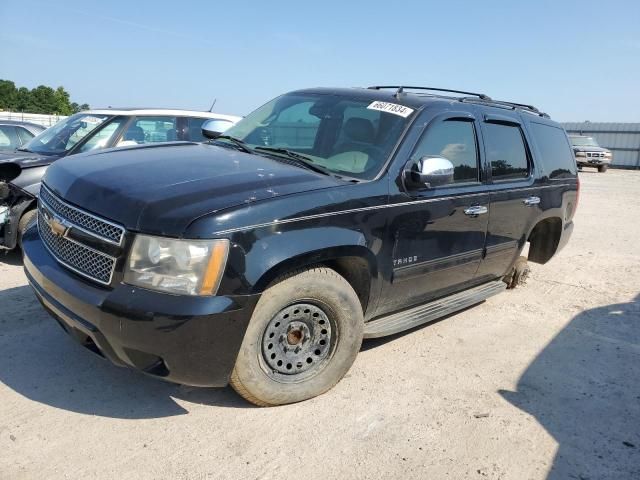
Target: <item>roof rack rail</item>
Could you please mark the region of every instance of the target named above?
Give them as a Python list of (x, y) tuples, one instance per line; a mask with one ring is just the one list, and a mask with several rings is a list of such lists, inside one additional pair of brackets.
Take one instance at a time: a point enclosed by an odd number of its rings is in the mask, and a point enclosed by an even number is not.
[(367, 89), (381, 90), (379, 89), (397, 89), (395, 96), (398, 97), (403, 94), (405, 89), (418, 90), (422, 90), (444, 92), (456, 93), (475, 96), (483, 100), (491, 101), (490, 97), (484, 94), (457, 90), (448, 89), (431, 87), (408, 86), (392, 85), (387, 85), (383, 86), (371, 86)]
[[(495, 100), (491, 100), (481, 99), (481, 103), (484, 103), (508, 107), (515, 109), (517, 108), (525, 110), (542, 117), (549, 118), (549, 115), (541, 111), (537, 108), (531, 105), (518, 103), (514, 102)], [(479, 102), (474, 98), (464, 97), (459, 99), (462, 102)]]

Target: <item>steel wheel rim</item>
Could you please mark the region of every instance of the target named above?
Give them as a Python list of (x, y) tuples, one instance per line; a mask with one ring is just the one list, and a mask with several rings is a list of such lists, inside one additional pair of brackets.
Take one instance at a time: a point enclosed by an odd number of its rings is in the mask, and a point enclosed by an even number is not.
[(318, 373), (330, 359), (334, 349), (337, 330), (335, 323), (322, 307), (311, 303), (302, 302), (289, 305), (278, 312), (268, 323), (263, 333), (261, 347), (264, 370), (271, 378), (284, 382), (296, 382), (304, 380)]

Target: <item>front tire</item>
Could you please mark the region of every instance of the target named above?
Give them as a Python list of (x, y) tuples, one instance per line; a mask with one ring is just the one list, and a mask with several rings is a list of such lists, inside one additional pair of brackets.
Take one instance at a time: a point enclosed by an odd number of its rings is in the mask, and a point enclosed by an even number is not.
[(598, 171), (599, 173), (603, 173), (607, 171), (608, 167), (607, 165), (602, 165), (598, 166)]
[(17, 240), (18, 246), (22, 249), (22, 238), (24, 233), (30, 225), (36, 218), (37, 214), (37, 210), (33, 209), (34, 210), (30, 210), (23, 214), (18, 223)]
[(362, 308), (357, 295), (349, 283), (335, 271), (323, 266), (294, 272), (278, 279), (266, 289), (258, 303), (248, 327), (230, 379), (231, 386), (243, 397), (250, 402), (260, 406), (274, 406), (302, 401), (319, 395), (330, 389), (343, 378), (356, 358), (362, 342), (364, 325)]

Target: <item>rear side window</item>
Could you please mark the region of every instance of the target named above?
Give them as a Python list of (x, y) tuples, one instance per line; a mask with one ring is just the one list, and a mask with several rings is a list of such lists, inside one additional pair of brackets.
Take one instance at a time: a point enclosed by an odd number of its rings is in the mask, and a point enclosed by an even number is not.
[(176, 117), (152, 116), (148, 117), (137, 117), (129, 126), (117, 146), (127, 146), (131, 145), (151, 143), (173, 141), (177, 140), (176, 123)]
[(187, 140), (195, 142), (203, 142), (209, 140), (202, 133), (202, 127), (205, 122), (209, 120), (217, 120), (221, 133), (234, 124), (231, 122), (220, 119), (187, 117), (189, 118), (185, 118), (187, 126), (184, 140)]
[(20, 144), (14, 126), (0, 126), (0, 148), (5, 149), (17, 148)]
[(24, 128), (20, 127), (16, 127), (16, 130), (21, 141), (23, 145), (24, 144), (28, 143), (34, 136), (31, 132)]
[(560, 128), (539, 123), (531, 122), (531, 130), (533, 134), (535, 142), (541, 155), (541, 162), (550, 179), (558, 179), (574, 177), (577, 173), (576, 164), (570, 144), (564, 131)]
[(493, 123), (485, 123), (485, 142), (486, 154), (492, 169), (492, 177), (494, 180), (517, 179), (527, 178), (529, 172), (527, 152), (520, 127), (513, 125), (509, 125)]

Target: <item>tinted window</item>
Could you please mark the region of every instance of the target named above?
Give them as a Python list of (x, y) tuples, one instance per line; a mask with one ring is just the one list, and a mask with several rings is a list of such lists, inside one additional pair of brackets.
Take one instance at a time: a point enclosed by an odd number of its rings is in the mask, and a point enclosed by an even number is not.
[(125, 146), (139, 144), (174, 141), (177, 139), (176, 124), (176, 117), (155, 116), (153, 117), (136, 117), (125, 132), (118, 146)]
[(0, 125), (0, 149), (13, 149), (19, 147), (20, 145), (15, 129), (15, 127), (11, 126), (4, 125)]
[(560, 128), (532, 122), (531, 127), (535, 142), (541, 155), (541, 160), (545, 170), (550, 178), (562, 178), (571, 177), (576, 175), (576, 164), (573, 153), (564, 131)]
[(425, 156), (436, 156), (448, 159), (454, 166), (454, 183), (478, 181), (478, 165), (475, 132), (473, 122), (455, 121), (445, 121), (430, 126), (421, 139), (412, 157), (415, 161)]
[(526, 150), (520, 128), (517, 126), (489, 123), (485, 123), (485, 142), (486, 154), (492, 168), (492, 177), (497, 180), (506, 179), (514, 179), (523, 178), (528, 176), (528, 163)]
[(28, 143), (34, 136), (31, 132), (24, 128), (20, 127), (16, 127), (16, 130), (21, 141), (23, 145), (24, 144)]

